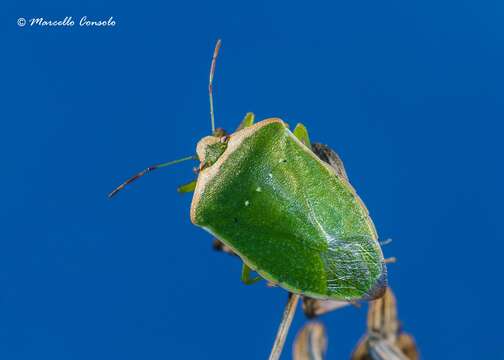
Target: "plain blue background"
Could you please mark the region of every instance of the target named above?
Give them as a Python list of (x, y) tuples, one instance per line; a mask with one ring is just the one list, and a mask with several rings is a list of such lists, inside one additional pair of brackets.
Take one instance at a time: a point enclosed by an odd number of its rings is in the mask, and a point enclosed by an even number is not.
[[(0, 4), (0, 91), (1, 227), (0, 250), (0, 358), (5, 359), (265, 359), (269, 353), (286, 297), (283, 290), (241, 285), (239, 260), (211, 251), (211, 237), (189, 223), (190, 196), (176, 194), (176, 186), (194, 177), (189, 162), (148, 176), (110, 202), (105, 194), (128, 176), (150, 164), (192, 154), (198, 139), (209, 134), (207, 83), (210, 58), (217, 37), (224, 39), (214, 87), (217, 125), (232, 130), (247, 111), (254, 111), (259, 118), (278, 116), (291, 123), (302, 121), (309, 127), (311, 138), (331, 145), (341, 154), (352, 182), (368, 206), (381, 236), (395, 241), (384, 249), (386, 256), (398, 256), (399, 263), (389, 266), (390, 282), (397, 295), (404, 329), (414, 334), (424, 358), (504, 358), (502, 330), (502, 231), (498, 225), (502, 216), (504, 5), (498, 1), (359, 1), (305, 2), (171, 1), (113, 1), (7, 1)], [(366, 309), (346, 308), (322, 318), (329, 331), (329, 359), (346, 359), (364, 330)], [(113, 16), (118, 24), (113, 28), (20, 28), (16, 24), (17, 17), (57, 19), (86, 16), (101, 19)], [(293, 336), (306, 319), (298, 313), (283, 357), (288, 360)]]

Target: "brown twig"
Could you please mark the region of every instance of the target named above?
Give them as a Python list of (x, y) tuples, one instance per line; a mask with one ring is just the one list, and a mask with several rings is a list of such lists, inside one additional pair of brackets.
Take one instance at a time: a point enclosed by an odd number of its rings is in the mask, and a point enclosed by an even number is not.
[(269, 360), (278, 360), (282, 352), (289, 329), (293, 319), (300, 296), (301, 295), (295, 294), (290, 294), (288, 301), (284, 310), (283, 316), (277, 334), (272, 350), (270, 354)]

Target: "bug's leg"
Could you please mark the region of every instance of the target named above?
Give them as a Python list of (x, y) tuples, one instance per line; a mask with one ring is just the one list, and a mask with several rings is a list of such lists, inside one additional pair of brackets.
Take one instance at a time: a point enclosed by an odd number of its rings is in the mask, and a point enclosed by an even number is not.
[(262, 278), (259, 276), (252, 278), (250, 275), (251, 270), (244, 262), (242, 268), (241, 281), (246, 285), (251, 285), (261, 280)]
[(236, 256), (236, 255), (231, 248), (224, 244), (223, 242), (216, 238), (213, 239), (213, 243), (212, 245), (214, 250), (223, 252), (231, 255)]
[(254, 123), (255, 116), (254, 113), (250, 112), (248, 112), (243, 119), (237, 129), (237, 131), (250, 126)]
[(301, 142), (309, 148), (311, 148), (311, 143), (309, 137), (308, 132), (306, 128), (302, 123), (298, 123), (295, 128), (294, 127), (293, 133)]
[(397, 258), (393, 256), (394, 257), (385, 258), (384, 261), (385, 264), (392, 264), (397, 262)]
[(323, 161), (330, 165), (336, 172), (340, 176), (348, 181), (348, 177), (344, 167), (344, 165), (338, 154), (326, 145), (318, 143), (313, 143), (311, 147), (312, 151)]
[(182, 185), (177, 188), (177, 192), (181, 193), (185, 193), (192, 192), (195, 190), (196, 186), (196, 180), (193, 180), (193, 181), (186, 183)]

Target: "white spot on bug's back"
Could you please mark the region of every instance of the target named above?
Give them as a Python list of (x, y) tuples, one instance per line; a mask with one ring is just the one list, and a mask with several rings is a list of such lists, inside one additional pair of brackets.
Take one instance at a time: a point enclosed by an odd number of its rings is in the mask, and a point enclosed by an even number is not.
[(261, 192), (262, 191), (261, 187), (257, 187), (256, 190), (256, 192)]
[(246, 200), (245, 202), (245, 206), (249, 206), (250, 203), (249, 200)]

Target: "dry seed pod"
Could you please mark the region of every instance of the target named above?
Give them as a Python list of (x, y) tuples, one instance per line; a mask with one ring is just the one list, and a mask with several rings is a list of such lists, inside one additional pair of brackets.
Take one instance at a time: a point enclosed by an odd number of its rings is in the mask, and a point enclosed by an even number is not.
[(390, 342), (386, 340), (382, 339), (374, 339), (370, 337), (368, 341), (368, 346), (370, 358), (374, 360), (409, 360), (401, 351), (397, 346)]
[(351, 359), (352, 360), (371, 360), (371, 358), (368, 353), (368, 336), (366, 333), (359, 341), (352, 354)]
[(408, 359), (413, 360), (418, 360), (419, 356), (416, 344), (413, 337), (409, 334), (405, 333), (401, 333), (399, 336), (397, 343), (398, 348), (404, 353)]
[(318, 322), (308, 322), (297, 335), (293, 348), (293, 360), (324, 360), (327, 347), (327, 338), (324, 326)]
[(332, 300), (320, 300), (307, 297), (303, 297), (303, 310), (305, 314), (308, 318), (313, 318), (335, 310), (346, 306), (350, 304), (349, 302)]
[(405, 333), (402, 333), (397, 315), (397, 309), (396, 300), (394, 295), (389, 287), (383, 297), (372, 302), (369, 305), (367, 324), (367, 332), (357, 345), (352, 355), (351, 360), (416, 360), (419, 358), (417, 349), (413, 337)]
[(395, 297), (389, 287), (383, 297), (370, 303), (369, 307), (367, 325), (368, 323), (368, 333), (389, 341), (395, 343), (398, 335), (399, 327), (399, 323), (397, 317), (397, 306)]

